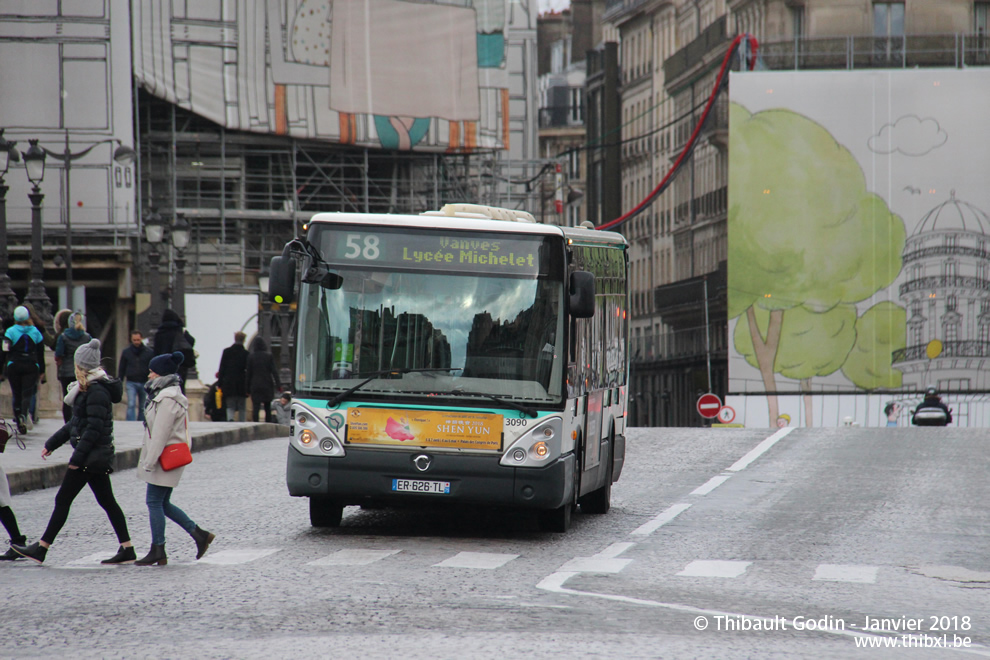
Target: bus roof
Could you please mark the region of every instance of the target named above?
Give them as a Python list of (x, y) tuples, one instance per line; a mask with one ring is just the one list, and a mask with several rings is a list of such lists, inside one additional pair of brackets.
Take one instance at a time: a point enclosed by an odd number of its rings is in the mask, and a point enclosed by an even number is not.
[(564, 237), (567, 242), (588, 245), (627, 245), (626, 239), (619, 233), (576, 227), (564, 227), (527, 221), (509, 221), (501, 219), (491, 219), (474, 213), (454, 216), (442, 215), (433, 212), (421, 215), (411, 215), (375, 213), (332, 213), (316, 213), (307, 224), (351, 224), (464, 230), (503, 233), (555, 235)]

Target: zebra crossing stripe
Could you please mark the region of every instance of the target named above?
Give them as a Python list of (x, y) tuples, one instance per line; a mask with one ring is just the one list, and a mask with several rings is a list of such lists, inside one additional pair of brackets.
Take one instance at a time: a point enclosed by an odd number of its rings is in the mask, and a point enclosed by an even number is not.
[(230, 549), (211, 553), (198, 561), (199, 564), (227, 565), (235, 565), (248, 563), (262, 558), (280, 551), (277, 547), (276, 549)]
[(472, 552), (459, 552), (458, 554), (434, 565), (438, 567), (469, 568), (490, 570), (498, 568), (519, 557), (519, 555), (515, 554), (482, 553)]
[(56, 566), (56, 568), (72, 570), (87, 570), (113, 568), (113, 565), (105, 565), (101, 564), (102, 561), (108, 559), (113, 555), (107, 552), (100, 552), (76, 559), (60, 566)]
[(741, 576), (752, 562), (741, 561), (696, 560), (690, 563), (680, 572), (676, 574), (677, 576), (700, 577), (714, 577), (733, 578)]
[(307, 562), (307, 565), (314, 566), (357, 566), (369, 564), (400, 552), (398, 549), (392, 550), (355, 549), (344, 549), (322, 558), (313, 561)]
[(821, 564), (816, 569), (815, 575), (812, 579), (818, 581), (825, 581), (859, 583), (875, 583), (878, 571), (878, 566)]

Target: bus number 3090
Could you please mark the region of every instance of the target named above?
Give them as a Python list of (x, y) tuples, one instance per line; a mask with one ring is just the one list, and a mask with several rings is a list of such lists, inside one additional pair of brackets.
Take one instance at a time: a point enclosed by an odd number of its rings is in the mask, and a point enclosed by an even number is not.
[(513, 418), (505, 419), (506, 426), (526, 426), (529, 420), (521, 418), (517, 419)]

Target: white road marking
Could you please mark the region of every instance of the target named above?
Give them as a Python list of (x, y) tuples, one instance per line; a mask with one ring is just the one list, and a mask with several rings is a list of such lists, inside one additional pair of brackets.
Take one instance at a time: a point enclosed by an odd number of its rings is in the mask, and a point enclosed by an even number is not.
[[(538, 584), (537, 588), (556, 593), (597, 598), (629, 604), (666, 609), (710, 617), (720, 616), (738, 619), (744, 618), (772, 623), (776, 623), (779, 619), (761, 616), (700, 608), (676, 603), (667, 603), (618, 595), (581, 591), (562, 587), (566, 581), (578, 574), (571, 572), (557, 572), (545, 578)], [(817, 629), (814, 634), (831, 634), (847, 637), (889, 637), (889, 635), (876, 634), (836, 628)], [(982, 656), (990, 657), (990, 652), (982, 647), (956, 648), (948, 647), (948, 650), (954, 650)], [(787, 627), (794, 629), (794, 620), (786, 620)]]
[(728, 468), (729, 471), (737, 472), (744, 469), (768, 450), (781, 439), (793, 431), (794, 427), (786, 427), (779, 430), (766, 439)]
[(363, 549), (355, 548), (353, 549), (343, 549), (326, 557), (306, 563), (307, 565), (314, 566), (352, 566), (367, 565), (400, 552), (398, 549), (392, 550), (385, 550)]
[(696, 560), (690, 563), (680, 572), (676, 574), (677, 576), (733, 578), (741, 576), (752, 563), (747, 561)]
[(628, 549), (636, 545), (635, 543), (629, 542), (621, 542), (619, 543), (614, 543), (604, 550), (593, 556), (595, 557), (608, 559), (617, 557)]
[(816, 569), (813, 580), (858, 583), (875, 583), (878, 571), (878, 566), (821, 564)]
[(199, 560), (197, 564), (232, 565), (245, 564), (270, 555), (280, 551), (277, 547), (276, 549), (230, 549), (212, 553)]
[(713, 477), (707, 482), (690, 493), (692, 495), (697, 495), (701, 496), (709, 493), (716, 488), (729, 479), (733, 475), (718, 475), (720, 476)]
[(581, 572), (594, 573), (617, 573), (623, 570), (632, 560), (628, 559), (589, 557), (578, 557), (568, 561), (557, 570), (560, 572), (566, 572), (577, 573)]
[(83, 570), (98, 569), (113, 568), (115, 565), (104, 565), (100, 563), (104, 560), (108, 559), (113, 555), (106, 552), (100, 552), (76, 559), (67, 563), (67, 564), (54, 567), (61, 569)]
[(691, 504), (683, 503), (679, 503), (671, 506), (650, 521), (633, 530), (630, 534), (636, 536), (648, 536), (664, 525), (671, 521), (686, 510), (690, 508)]
[(520, 556), (516, 554), (481, 553), (473, 552), (461, 552), (456, 555), (434, 565), (440, 567), (468, 568), (489, 570), (498, 568)]

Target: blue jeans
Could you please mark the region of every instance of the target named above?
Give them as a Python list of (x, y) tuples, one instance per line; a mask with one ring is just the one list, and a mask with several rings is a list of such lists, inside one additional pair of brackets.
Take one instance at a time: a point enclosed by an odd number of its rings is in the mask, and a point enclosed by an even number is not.
[(177, 523), (190, 534), (196, 528), (196, 524), (178, 507), (170, 503), (170, 497), (174, 488), (160, 486), (152, 484), (147, 484), (146, 503), (148, 507), (152, 534), (152, 544), (161, 545), (165, 543), (165, 524), (166, 517)]
[(132, 382), (127, 379), (126, 384), (128, 399), (126, 417), (126, 421), (145, 421), (144, 411), (145, 407), (147, 394), (143, 383)]

